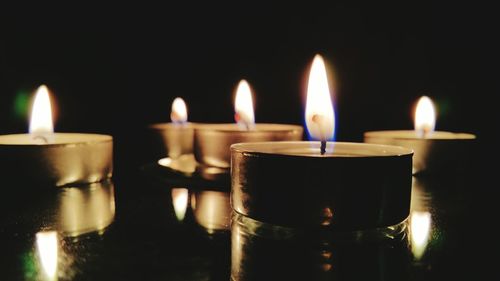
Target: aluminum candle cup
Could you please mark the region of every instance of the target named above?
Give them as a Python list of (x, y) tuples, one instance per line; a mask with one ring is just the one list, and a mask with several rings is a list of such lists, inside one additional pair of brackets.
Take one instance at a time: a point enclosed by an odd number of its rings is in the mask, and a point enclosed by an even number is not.
[(202, 164), (222, 168), (229, 168), (231, 156), (230, 146), (235, 143), (248, 142), (279, 141), (296, 141), (302, 139), (303, 131), (303, 127), (298, 125), (278, 124), (269, 124), (261, 123), (254, 125), (253, 129), (249, 130), (243, 130), (236, 124), (198, 124), (195, 129), (194, 146), (194, 154), (197, 161)]
[(419, 137), (416, 131), (408, 130), (390, 130), (386, 131), (375, 131), (365, 132), (364, 137), (364, 142), (369, 143), (401, 146), (409, 148), (414, 151), (413, 160), (413, 174), (437, 174), (461, 171), (465, 170), (472, 156), (473, 146), (475, 142), (475, 135), (466, 133), (456, 133), (441, 131), (436, 131), (428, 133), (425, 137)]
[(150, 126), (150, 129), (154, 131), (156, 136), (160, 140), (159, 142), (162, 146), (162, 156), (168, 157), (172, 159), (176, 159), (182, 155), (189, 154), (193, 153), (194, 123), (177, 124), (179, 123), (158, 123)]
[(372, 229), (396, 225), (406, 220), (410, 212), (412, 150), (407, 148), (392, 146), (357, 143), (327, 142), (325, 155), (320, 155), (320, 142), (268, 142), (235, 144), (231, 146), (231, 200), (233, 209), (241, 214), (262, 222), (285, 226), (302, 228), (322, 226), (341, 231)]
[(12, 180), (41, 183), (59, 186), (71, 184), (79, 184), (96, 182), (111, 177), (113, 170), (113, 141), (112, 136), (96, 134), (66, 133), (52, 133), (50, 137), (52, 142), (44, 144), (38, 144), (31, 134), (16, 134), (0, 136), (0, 167), (2, 167), (2, 174)]

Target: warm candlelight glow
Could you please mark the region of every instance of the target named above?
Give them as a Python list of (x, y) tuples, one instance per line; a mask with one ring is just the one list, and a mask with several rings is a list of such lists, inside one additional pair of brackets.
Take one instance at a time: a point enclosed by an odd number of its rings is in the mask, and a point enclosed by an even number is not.
[(429, 241), (429, 237), (431, 224), (431, 214), (428, 212), (413, 211), (410, 218), (411, 226), (411, 243), (412, 241), (411, 247), (413, 255), (416, 259), (420, 259), (423, 255)]
[(306, 107), (305, 112), (306, 124), (310, 137), (316, 140), (324, 141), (331, 140), (334, 135), (335, 118), (328, 82), (325, 64), (323, 58), (319, 55), (315, 55), (311, 68), (308, 82)]
[(175, 214), (179, 222), (184, 220), (187, 209), (188, 203), (188, 189), (184, 188), (172, 188), (171, 193), (173, 204)]
[(241, 80), (238, 85), (236, 93), (235, 104), (235, 119), (237, 123), (246, 129), (251, 129), (254, 125), (255, 122), (253, 105), (252, 94), (249, 84), (246, 80)]
[(45, 85), (41, 85), (37, 90), (31, 114), (31, 118), (29, 128), (29, 132), (33, 135), (35, 139), (40, 138), (44, 138), (45, 142), (47, 142), (46, 136), (53, 133), (53, 125), (50, 100), (48, 89)]
[(425, 135), (434, 131), (436, 118), (435, 109), (432, 100), (426, 96), (422, 96), (419, 100), (416, 107), (415, 114), (414, 126), (417, 133), (420, 137), (424, 137)]
[(48, 231), (44, 232), (38, 232), (36, 235), (36, 243), (41, 265), (46, 276), (46, 280), (54, 280), (56, 276), (57, 272), (58, 254), (58, 245), (57, 232), (53, 231)]
[(185, 103), (183, 99), (179, 97), (175, 98), (172, 104), (171, 113), (170, 118), (171, 116), (171, 121), (175, 123), (185, 123), (187, 120), (187, 108)]

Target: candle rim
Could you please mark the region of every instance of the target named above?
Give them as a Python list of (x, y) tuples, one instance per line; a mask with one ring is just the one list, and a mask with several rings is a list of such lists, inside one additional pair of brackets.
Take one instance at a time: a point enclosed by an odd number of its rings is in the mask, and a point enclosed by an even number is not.
[(14, 134), (0, 135), (0, 146), (7, 147), (5, 146), (18, 147), (52, 147), (71, 146), (86, 145), (98, 143), (102, 143), (113, 142), (113, 138), (111, 135), (90, 133), (56, 133), (50, 134), (56, 137), (70, 138), (79, 136), (83, 136), (85, 139), (81, 140), (77, 140), (80, 139), (75, 137), (76, 141), (67, 141), (51, 143), (42, 144), (23, 142), (11, 142), (13, 140), (21, 138), (22, 141), (32, 140), (32, 134), (24, 133), (26, 134)]
[(235, 123), (198, 123), (194, 130), (203, 131), (226, 132), (253, 133), (258, 132), (288, 132), (290, 131), (303, 132), (303, 126), (295, 124), (273, 123), (255, 123), (253, 129), (249, 130), (245, 130), (243, 129)]
[[(334, 158), (368, 158), (391, 157), (410, 156), (414, 153), (413, 149), (400, 146), (390, 145), (376, 144), (357, 142), (343, 142), (327, 141), (327, 147), (340, 146), (374, 148), (379, 149), (374, 152), (378, 154), (355, 154), (351, 155), (341, 154), (335, 154), (336, 148), (332, 153), (331, 150), (322, 156), (319, 152), (321, 141), (267, 141), (265, 142), (239, 143), (232, 144), (230, 148), (231, 152), (236, 152), (260, 155), (271, 155), (289, 157), (313, 157), (329, 159)], [(289, 152), (285, 150), (277, 151), (272, 149), (276, 147), (287, 146), (291, 145), (296, 149), (317, 149), (318, 153), (311, 154), (307, 153)], [(318, 146), (313, 148), (312, 145)]]
[(157, 123), (154, 123), (149, 125), (148, 127), (151, 129), (155, 129), (160, 130), (172, 128), (183, 129), (190, 129), (195, 128), (193, 127), (197, 125), (197, 123), (189, 122), (180, 123), (172, 122), (161, 122)]
[[(402, 140), (434, 140), (438, 141), (440, 140), (444, 141), (449, 140), (473, 140), (477, 138), (475, 134), (469, 133), (458, 132), (442, 131), (434, 131), (430, 133), (424, 137), (419, 137), (418, 132), (414, 130), (380, 130), (378, 131), (368, 131), (364, 133), (364, 137), (376, 138)], [(399, 134), (404, 134), (401, 136), (396, 136)]]

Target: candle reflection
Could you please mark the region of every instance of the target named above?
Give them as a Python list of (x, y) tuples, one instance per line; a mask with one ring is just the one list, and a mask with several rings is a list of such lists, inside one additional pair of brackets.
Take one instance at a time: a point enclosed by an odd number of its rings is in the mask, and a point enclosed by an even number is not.
[(57, 275), (58, 253), (58, 241), (57, 232), (53, 231), (46, 231), (44, 232), (38, 232), (36, 235), (36, 243), (38, 255), (40, 260), (40, 264), (43, 270), (45, 279), (44, 277), (42, 280), (56, 280)]
[(73, 187), (65, 188), (60, 191), (57, 204), (58, 208), (57, 216), (55, 218), (55, 228), (66, 236), (75, 237), (87, 233), (96, 231), (101, 232), (114, 221), (115, 210), (114, 185), (108, 181), (96, 183), (83, 187)]
[(410, 218), (410, 227), (411, 249), (413, 255), (416, 260), (421, 260), (425, 253), (431, 238), (432, 230), (432, 217), (430, 212), (431, 204), (431, 198), (424, 188), (423, 182), (414, 177), (412, 187), (411, 211)]
[(389, 280), (408, 280), (408, 272), (410, 257), (408, 249), (408, 238), (406, 229), (391, 238), (371, 239), (366, 241), (354, 236), (350, 239), (335, 237), (330, 233), (314, 232), (304, 232), (289, 228), (266, 224), (235, 214), (231, 224), (231, 280), (245, 281), (250, 280)]
[(188, 189), (184, 188), (172, 188), (171, 192), (172, 200), (173, 205), (175, 214), (179, 222), (183, 221), (185, 217), (188, 205)]
[(229, 229), (230, 222), (230, 218), (232, 210), (230, 204), (229, 194), (226, 192), (207, 190), (196, 192), (194, 196), (195, 200), (192, 201), (195, 220), (200, 225), (210, 234), (212, 234), (218, 231), (224, 231)]
[(411, 213), (410, 221), (411, 223), (410, 227), (411, 231), (410, 233), (411, 237), (411, 246), (412, 252), (414, 256), (417, 260), (421, 259), (426, 249), (427, 245), (429, 241), (429, 236), (431, 228), (431, 214), (428, 212), (423, 212), (415, 211)]

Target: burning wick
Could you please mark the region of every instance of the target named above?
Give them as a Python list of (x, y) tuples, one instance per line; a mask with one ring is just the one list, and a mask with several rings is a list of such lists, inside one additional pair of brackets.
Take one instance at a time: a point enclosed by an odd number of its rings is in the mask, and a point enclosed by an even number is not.
[(419, 134), (422, 138), (426, 138), (427, 136), (432, 130), (429, 126), (424, 126), (418, 131), (420, 131)]
[(176, 111), (172, 111), (170, 115), (171, 120), (174, 120), (174, 123), (181, 124), (184, 122), (178, 120), (182, 120), (182, 116)]
[(322, 127), (321, 124), (323, 120), (323, 116), (319, 114), (314, 114), (312, 117), (312, 122), (318, 125), (320, 129), (320, 137), (321, 144), (320, 151), (321, 155), (324, 155), (326, 152), (326, 138), (325, 138), (323, 130), (321, 130)]
[(244, 125), (246, 130), (250, 130), (251, 128), (250, 124), (248, 122), (244, 122), (244, 118), (243, 120), (241, 116), (237, 111), (234, 116), (235, 121), (239, 124), (243, 124)]

